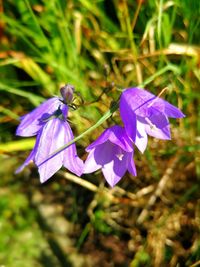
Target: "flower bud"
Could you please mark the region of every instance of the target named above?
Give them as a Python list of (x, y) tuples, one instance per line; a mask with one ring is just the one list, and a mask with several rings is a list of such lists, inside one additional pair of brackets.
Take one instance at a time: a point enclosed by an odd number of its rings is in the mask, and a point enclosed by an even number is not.
[(73, 94), (75, 89), (73, 85), (67, 84), (65, 86), (60, 89), (60, 92), (62, 96), (65, 103), (68, 104), (72, 102), (73, 98)]

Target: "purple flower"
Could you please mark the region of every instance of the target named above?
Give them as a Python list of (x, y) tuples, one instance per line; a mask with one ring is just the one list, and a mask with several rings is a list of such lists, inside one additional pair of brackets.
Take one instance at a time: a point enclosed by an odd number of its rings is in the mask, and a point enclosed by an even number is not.
[(136, 176), (136, 170), (135, 165), (133, 159), (133, 155), (134, 153), (132, 144), (123, 127), (119, 126), (113, 126), (103, 132), (98, 139), (88, 146), (86, 150), (89, 154), (85, 162), (83, 173), (90, 173), (95, 171), (101, 168), (105, 178), (108, 183), (112, 187), (120, 180), (127, 170), (133, 175)]
[(163, 139), (171, 139), (170, 131), (170, 127), (168, 117), (175, 118), (181, 118), (185, 116), (180, 110), (168, 102), (150, 93), (143, 89), (137, 88), (130, 88), (123, 91), (120, 100), (120, 114), (125, 127), (126, 132), (141, 152), (143, 153), (146, 148), (147, 144), (147, 134), (156, 138)]
[[(17, 129), (16, 134), (23, 136), (30, 136), (37, 135), (35, 145), (32, 151), (22, 166), (17, 169), (16, 173), (19, 173), (27, 165), (32, 161), (37, 165), (40, 176), (41, 183), (47, 180), (64, 165), (68, 169), (72, 172), (79, 176), (82, 174), (83, 166), (83, 161), (77, 156), (76, 147), (74, 143), (65, 149), (59, 152), (55, 155), (51, 155), (56, 151), (69, 142), (74, 139), (74, 137), (70, 126), (66, 120), (68, 111), (68, 107), (66, 104), (65, 100), (70, 98), (70, 93), (74, 94), (73, 91), (65, 90), (62, 94), (63, 98), (54, 97), (46, 101), (38, 107), (28, 114), (22, 117), (21, 122)], [(65, 85), (71, 90), (73, 87), (69, 85)], [(68, 93), (67, 99), (65, 93)]]
[(62, 119), (58, 118), (54, 118), (47, 121), (43, 127), (41, 127), (37, 135), (35, 145), (32, 151), (22, 166), (17, 169), (16, 174), (23, 170), (23, 168), (27, 165), (32, 161), (38, 166), (38, 170), (40, 175), (40, 180), (42, 183), (46, 181), (64, 165), (67, 169), (79, 176), (82, 174), (83, 166), (83, 162), (77, 155), (76, 148), (75, 144), (71, 144), (70, 146), (53, 156), (49, 156), (53, 153), (58, 149), (72, 140), (74, 137), (70, 127), (67, 121), (63, 121)]

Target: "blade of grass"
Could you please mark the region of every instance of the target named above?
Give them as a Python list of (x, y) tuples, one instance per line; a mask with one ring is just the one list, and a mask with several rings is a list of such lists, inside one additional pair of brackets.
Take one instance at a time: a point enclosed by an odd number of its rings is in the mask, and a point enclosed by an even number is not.
[(19, 116), (17, 114), (10, 110), (2, 106), (0, 106), (0, 113), (2, 113), (8, 116), (13, 119), (18, 121), (19, 120)]
[(9, 86), (0, 82), (0, 91), (3, 91), (17, 95), (27, 98), (32, 104), (36, 106), (40, 104), (43, 100), (44, 102), (44, 98), (40, 96), (38, 96), (32, 93), (28, 92), (26, 92), (22, 90), (15, 88)]
[(24, 70), (29, 76), (33, 78), (33, 80), (39, 83), (40, 84), (42, 84), (47, 92), (52, 95), (54, 92), (55, 91), (49, 75), (45, 72), (42, 69), (32, 58), (28, 57), (22, 57), (21, 60), (14, 64), (16, 66)]
[[(39, 44), (40, 42), (40, 46), (42, 44), (42, 40), (39, 39), (37, 34), (35, 32), (28, 28), (24, 26), (15, 20), (5, 15), (1, 15), (2, 19), (6, 22), (8, 30), (13, 36), (17, 36), (21, 38), (39, 57), (45, 59), (45, 55), (47, 54), (42, 53), (38, 46), (38, 48), (37, 48), (33, 41), (33, 40)], [(30, 37), (30, 41), (29, 39)]]
[(102, 12), (100, 8), (96, 7), (98, 6), (96, 5), (91, 1), (87, 0), (79, 0), (79, 1), (85, 9), (86, 9), (97, 17), (99, 18), (104, 22), (108, 29), (109, 30), (114, 31), (112, 32), (118, 31), (118, 27), (103, 13), (105, 12)]
[(35, 24), (35, 26), (36, 26), (41, 37), (44, 41), (50, 53), (53, 53), (52, 49), (48, 40), (43, 31), (44, 30), (42, 30), (37, 18), (34, 13), (32, 9), (28, 0), (24, 0), (25, 4), (26, 4), (29, 11)]
[(9, 152), (21, 151), (25, 151), (29, 149), (32, 149), (34, 145), (35, 141), (35, 139), (33, 138), (29, 138), (27, 139), (16, 141), (8, 142), (4, 144), (0, 143), (0, 153)]

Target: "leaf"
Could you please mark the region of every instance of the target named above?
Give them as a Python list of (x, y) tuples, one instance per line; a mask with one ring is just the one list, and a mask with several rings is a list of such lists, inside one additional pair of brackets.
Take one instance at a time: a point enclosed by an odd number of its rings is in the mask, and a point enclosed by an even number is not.
[(10, 93), (18, 95), (29, 99), (31, 103), (32, 103), (36, 106), (40, 104), (43, 100), (44, 102), (44, 98), (29, 92), (25, 91), (15, 88), (12, 87), (7, 85), (0, 82), (0, 91), (4, 91)]

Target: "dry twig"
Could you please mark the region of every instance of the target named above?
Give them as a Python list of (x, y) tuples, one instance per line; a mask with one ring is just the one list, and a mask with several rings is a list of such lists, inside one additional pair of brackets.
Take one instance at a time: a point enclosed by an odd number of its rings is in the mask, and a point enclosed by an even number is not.
[(176, 156), (174, 159), (172, 159), (170, 166), (167, 168), (165, 173), (160, 180), (160, 182), (159, 182), (155, 192), (150, 198), (147, 204), (140, 214), (137, 220), (137, 221), (140, 225), (144, 221), (148, 214), (149, 209), (154, 205), (158, 197), (160, 197), (164, 189), (167, 182), (170, 178), (178, 161), (179, 157)]

